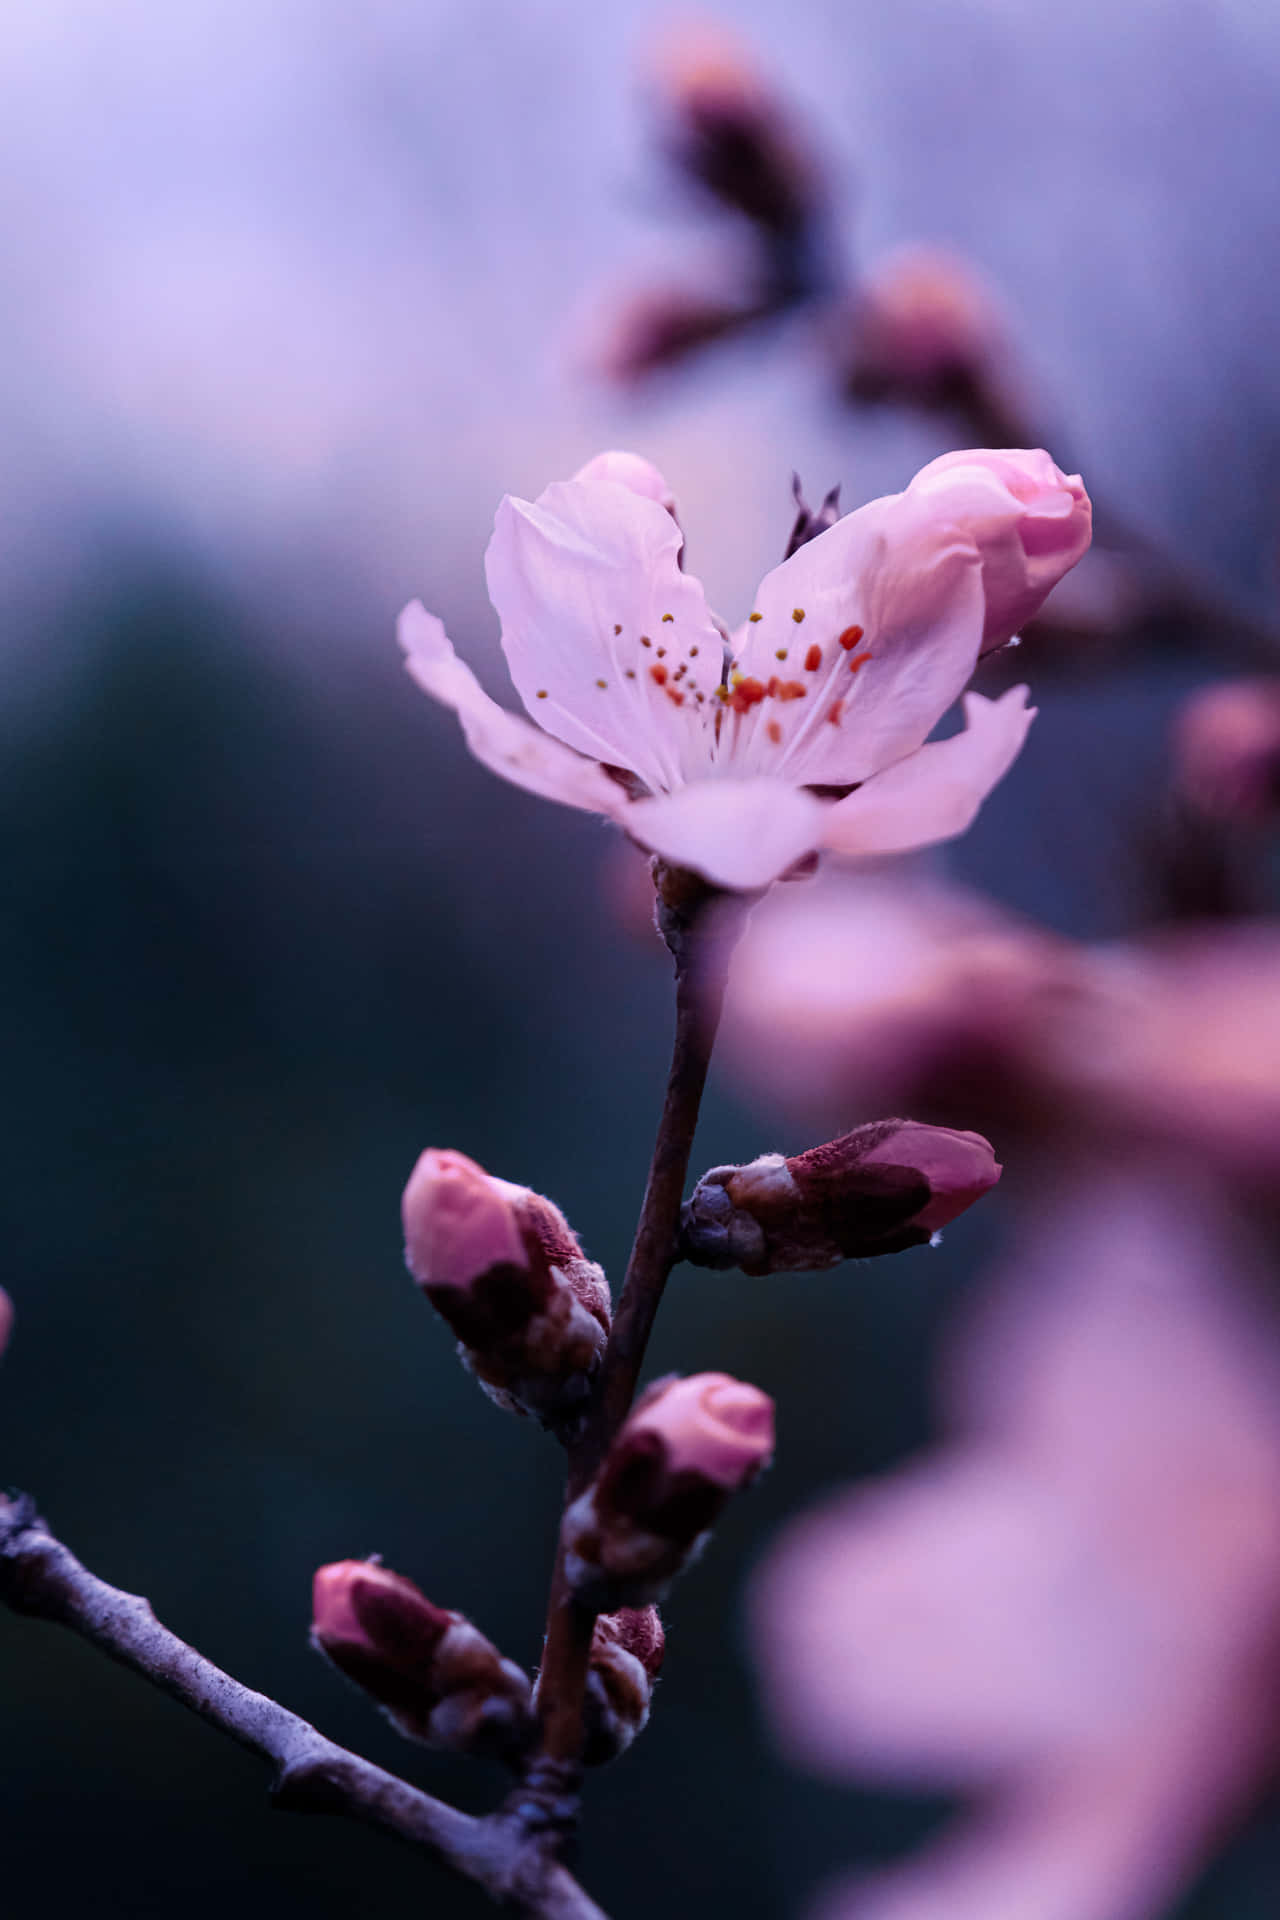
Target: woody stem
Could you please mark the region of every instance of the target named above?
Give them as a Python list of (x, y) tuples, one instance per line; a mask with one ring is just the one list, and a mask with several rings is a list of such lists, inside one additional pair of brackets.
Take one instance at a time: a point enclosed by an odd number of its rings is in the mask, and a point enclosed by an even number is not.
[[(742, 920), (741, 907), (688, 875), (659, 867), (655, 873), (659, 890), (658, 922), (676, 961), (676, 1023), (672, 1061), (644, 1196), (623, 1288), (592, 1400), (580, 1431), (569, 1448), (566, 1506), (588, 1487), (630, 1409), (667, 1279), (677, 1259), (681, 1208), (703, 1090), (722, 1010), (729, 960)], [(536, 1817), (535, 1808), (559, 1802), (551, 1824), (571, 1824), (583, 1735), (583, 1710), (595, 1613), (569, 1592), (561, 1547), (553, 1574), (539, 1694), (542, 1716), (542, 1743), (518, 1806), (523, 1818)]]

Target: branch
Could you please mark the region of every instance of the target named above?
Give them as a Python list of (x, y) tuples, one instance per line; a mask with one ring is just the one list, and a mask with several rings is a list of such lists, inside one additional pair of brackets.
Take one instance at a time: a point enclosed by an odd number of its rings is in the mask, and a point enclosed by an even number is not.
[(274, 1766), (273, 1801), (287, 1810), (341, 1814), (396, 1837), (535, 1920), (605, 1920), (605, 1916), (564, 1869), (514, 1821), (500, 1815), (481, 1820), (465, 1814), (328, 1740), (306, 1721), (230, 1677), (160, 1624), (145, 1599), (113, 1588), (92, 1574), (45, 1526), (28, 1495), (0, 1496), (0, 1598), (16, 1612), (64, 1625)]
[[(588, 1486), (630, 1409), (666, 1281), (679, 1256), (681, 1208), (701, 1100), (723, 1004), (730, 955), (741, 927), (745, 902), (728, 900), (693, 874), (657, 863), (658, 923), (675, 958), (677, 1001), (673, 1058), (633, 1248), (597, 1383), (581, 1432), (569, 1447), (567, 1506)], [(542, 1823), (563, 1833), (573, 1827), (583, 1734), (583, 1710), (595, 1615), (571, 1594), (565, 1580), (561, 1547), (553, 1573), (539, 1691), (543, 1730), (541, 1750), (511, 1808), (534, 1831)]]

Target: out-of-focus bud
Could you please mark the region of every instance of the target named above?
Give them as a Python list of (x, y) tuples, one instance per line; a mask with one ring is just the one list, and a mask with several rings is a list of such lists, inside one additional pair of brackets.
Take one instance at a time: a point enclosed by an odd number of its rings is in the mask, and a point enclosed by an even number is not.
[(824, 1269), (849, 1258), (897, 1252), (926, 1242), (995, 1185), (1002, 1171), (983, 1135), (892, 1118), (868, 1124), (795, 1157), (766, 1154), (745, 1165), (716, 1167), (703, 1175), (683, 1213), (682, 1252), (693, 1264), (715, 1268), (737, 1267), (750, 1274)]
[(912, 247), (895, 252), (863, 275), (851, 319), (848, 376), (850, 391), (862, 400), (899, 399), (930, 408), (967, 401), (971, 388), (1007, 350), (1007, 328), (996, 295), (966, 262), (939, 250)]
[(1252, 679), (1206, 687), (1187, 700), (1177, 719), (1174, 732), (1175, 781), (1180, 794), (1200, 815), (1237, 826), (1260, 826), (1274, 822), (1280, 814), (1280, 679)]
[(910, 483), (909, 494), (928, 497), (941, 513), (954, 514), (976, 541), (981, 557), (986, 613), (982, 650), (986, 652), (1006, 643), (1034, 615), (1054, 586), (1082, 557), (1091, 541), (1092, 504), (1079, 476), (1064, 475), (1044, 450), (981, 449), (949, 452), (926, 465)]
[(595, 323), (584, 353), (592, 370), (607, 379), (625, 384), (638, 381), (676, 364), (700, 348), (733, 333), (760, 315), (760, 303), (704, 296), (678, 287), (643, 289), (619, 297)]
[(644, 1607), (660, 1599), (673, 1578), (694, 1557), (731, 1494), (749, 1485), (771, 1460), (774, 1446), (773, 1401), (759, 1389), (718, 1372), (659, 1381), (640, 1399), (615, 1440), (593, 1484), (566, 1511), (562, 1527), (567, 1579), (582, 1599), (603, 1611)]
[[(601, 1765), (621, 1755), (648, 1723), (654, 1684), (662, 1667), (666, 1638), (656, 1606), (636, 1609), (623, 1607), (614, 1613), (598, 1616), (594, 1626), (584, 1708), (585, 1742), (582, 1758), (587, 1765)], [(534, 1688), (534, 1705), (538, 1702), (540, 1677)]]
[(408, 1737), (440, 1748), (512, 1758), (529, 1742), (534, 1726), (529, 1678), (459, 1613), (435, 1607), (412, 1581), (370, 1561), (345, 1561), (321, 1567), (314, 1576), (312, 1644), (381, 1706), (398, 1729)]
[(10, 1298), (4, 1290), (0, 1287), (0, 1355), (2, 1355), (8, 1343), (13, 1324), (14, 1312)]
[(707, 24), (686, 24), (670, 32), (656, 50), (651, 66), (658, 107), (663, 117), (666, 146), (675, 165), (723, 203), (774, 234), (801, 226), (814, 210), (820, 192), (817, 168), (793, 118), (744, 44), (725, 29)]
[(496, 1403), (555, 1425), (571, 1416), (586, 1395), (604, 1349), (611, 1318), (609, 1290), (602, 1269), (586, 1259), (562, 1213), (546, 1198), (491, 1176), (460, 1152), (430, 1149), (422, 1154), (406, 1187), (402, 1204), (407, 1264), (428, 1297), (458, 1337), (461, 1357)]

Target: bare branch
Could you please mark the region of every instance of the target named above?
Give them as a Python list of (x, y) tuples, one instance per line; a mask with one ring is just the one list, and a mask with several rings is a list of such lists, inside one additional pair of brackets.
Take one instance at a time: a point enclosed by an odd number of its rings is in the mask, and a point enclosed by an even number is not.
[(147, 1600), (111, 1587), (87, 1570), (47, 1528), (27, 1495), (0, 1498), (0, 1598), (15, 1611), (66, 1626), (274, 1766), (272, 1796), (277, 1805), (290, 1810), (341, 1814), (394, 1836), (484, 1888), (492, 1897), (537, 1920), (605, 1920), (604, 1914), (537, 1840), (504, 1814), (477, 1820), (329, 1741), (307, 1722), (225, 1674), (157, 1621)]

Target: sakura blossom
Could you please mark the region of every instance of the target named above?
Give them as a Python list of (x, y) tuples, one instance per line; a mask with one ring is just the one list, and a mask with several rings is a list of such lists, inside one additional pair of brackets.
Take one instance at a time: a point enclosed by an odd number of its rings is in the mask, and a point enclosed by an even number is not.
[(962, 693), (982, 653), (1007, 642), (1088, 548), (1092, 509), (1079, 477), (1064, 475), (1042, 450), (945, 454), (925, 467), (905, 490), (847, 514), (763, 577), (747, 618), (732, 636), (708, 606), (701, 584), (681, 566), (683, 539), (664, 478), (640, 456), (607, 453), (530, 502), (508, 496), (500, 505), (486, 563), (490, 597), (501, 619), (503, 652), (529, 719), (498, 706), (456, 655), (439, 620), (416, 601), (401, 613), (398, 636), (417, 684), (457, 713), (473, 755), (517, 786), (614, 820), (645, 848), (725, 889), (759, 890), (820, 849), (862, 859), (945, 840), (963, 832), (1019, 752), (1034, 714), (1022, 685), (994, 700), (967, 694), (964, 732), (933, 742), (929, 734)]
[(820, 1907), (826, 1920), (1143, 1920), (1163, 1912), (1225, 1823), (1241, 1814), (1276, 1755), (1277, 1640), (1280, 1618), (1280, 1341), (1258, 1283), (1257, 1249), (1192, 1178), (1097, 1174), (1066, 1197), (990, 1298), (964, 1345), (950, 1383), (954, 1436), (939, 1454), (795, 1522), (757, 1580), (752, 1621), (767, 1703), (790, 1754), (832, 1778), (869, 1777), (967, 1789), (978, 1805), (905, 1867), (845, 1884)]

